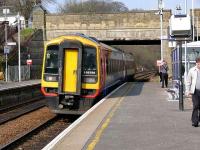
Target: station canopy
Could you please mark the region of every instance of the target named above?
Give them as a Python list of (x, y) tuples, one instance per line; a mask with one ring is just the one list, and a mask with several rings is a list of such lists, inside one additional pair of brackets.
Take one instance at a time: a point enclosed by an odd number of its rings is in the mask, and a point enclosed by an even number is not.
[[(197, 41), (193, 42), (187, 43), (187, 47), (196, 48), (194, 47), (199, 48), (200, 48), (200, 41)], [(182, 47), (185, 47), (185, 44), (183, 44)]]

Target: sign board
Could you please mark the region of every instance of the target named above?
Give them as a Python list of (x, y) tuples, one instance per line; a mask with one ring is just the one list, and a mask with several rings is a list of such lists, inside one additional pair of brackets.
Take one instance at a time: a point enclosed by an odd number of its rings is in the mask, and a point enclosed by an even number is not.
[(157, 60), (157, 66), (161, 66), (162, 64), (162, 60)]
[(163, 0), (158, 0), (158, 9), (164, 9), (164, 4)]
[(10, 52), (10, 47), (8, 46), (4, 46), (4, 54), (9, 54)]
[(16, 42), (7, 42), (7, 45), (10, 46), (15, 46), (16, 44)]
[(27, 65), (32, 65), (32, 59), (27, 59), (27, 62), (26, 60)]
[(169, 48), (175, 48), (177, 45), (176, 41), (169, 41), (168, 44)]
[(4, 9), (3, 10), (3, 14), (9, 14), (10, 13), (10, 9), (6, 8)]
[(191, 37), (192, 33), (191, 17), (188, 15), (172, 15), (170, 18), (169, 22), (170, 24), (170, 28), (169, 33), (171, 37), (178, 38), (178, 37), (180, 38), (184, 38), (182, 39), (189, 37)]

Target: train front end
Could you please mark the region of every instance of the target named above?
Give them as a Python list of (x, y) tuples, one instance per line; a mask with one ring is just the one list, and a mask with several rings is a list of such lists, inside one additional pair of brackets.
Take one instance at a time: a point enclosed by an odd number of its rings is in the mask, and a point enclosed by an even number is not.
[(46, 96), (49, 106), (54, 113), (65, 114), (82, 114), (91, 107), (94, 103), (99, 94), (100, 86), (99, 82), (100, 78), (99, 71), (99, 54), (98, 45), (92, 41), (88, 39), (78, 36), (66, 36), (50, 41), (45, 47), (43, 66), (41, 87), (42, 93)]

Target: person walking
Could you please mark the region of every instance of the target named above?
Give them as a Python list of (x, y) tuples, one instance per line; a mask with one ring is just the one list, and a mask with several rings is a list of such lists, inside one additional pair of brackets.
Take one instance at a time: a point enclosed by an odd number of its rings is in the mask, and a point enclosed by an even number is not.
[(193, 108), (191, 120), (192, 122), (192, 126), (197, 127), (199, 126), (200, 116), (200, 57), (197, 57), (196, 60), (196, 66), (192, 67), (189, 71), (186, 82), (186, 95), (188, 96), (192, 95)]
[(160, 71), (162, 74), (162, 88), (164, 88), (164, 83), (167, 88), (168, 86), (168, 72), (167, 74), (168, 70), (168, 66), (166, 61), (164, 59), (163, 62), (161, 66), (160, 67)]

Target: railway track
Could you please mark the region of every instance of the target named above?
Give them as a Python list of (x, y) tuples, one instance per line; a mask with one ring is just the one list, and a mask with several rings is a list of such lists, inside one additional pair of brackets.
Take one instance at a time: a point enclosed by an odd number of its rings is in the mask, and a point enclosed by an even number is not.
[(25, 106), (31, 103), (35, 103), (33, 102), (38, 101), (45, 98), (43, 97), (45, 96), (37, 96), (37, 97), (29, 99), (23, 101), (22, 99), (21, 102), (14, 104), (3, 106), (0, 107), (0, 115), (7, 112), (14, 110), (17, 108)]
[(12, 140), (5, 144), (0, 146), (0, 149), (18, 149), (16, 150), (22, 149), (26, 149), (30, 150), (35, 149), (41, 149), (46, 145), (61, 132), (70, 125), (73, 121), (77, 119), (77, 117), (73, 116), (54, 116), (52, 117), (51, 117), (43, 123), (39, 124), (33, 128), (32, 128), (28, 130), (22, 134), (19, 135)]
[[(71, 123), (77, 119), (77, 116), (60, 116), (52, 115), (52, 116), (47, 119), (47, 120), (37, 124), (37, 125), (32, 128), (29, 129), (22, 133), (15, 136), (8, 141), (0, 145), (0, 149), (18, 149), (16, 150), (23, 149), (30, 149), (28, 150), (35, 149), (41, 149), (46, 145), (61, 132), (68, 127)], [(154, 75), (155, 75), (156, 72), (149, 71), (151, 72), (141, 72), (137, 74), (136, 75), (136, 79), (141, 80), (148, 79)], [(37, 102), (39, 103), (43, 106), (43, 102)], [(29, 108), (33, 107), (33, 105), (30, 105)], [(1, 121), (0, 119), (0, 123), (1, 125)], [(0, 136), (1, 138), (1, 133)], [(1, 115), (0, 117), (1, 119)]]
[(2, 110), (0, 114), (0, 125), (4, 123), (12, 120), (16, 118), (31, 112), (45, 106), (46, 104), (45, 99), (39, 99), (41, 98), (33, 100), (32, 100), (23, 104), (14, 106), (15, 107), (7, 107), (7, 108)]
[(143, 82), (148, 81), (154, 76), (156, 76), (154, 75), (158, 72), (154, 70), (152, 71), (147, 71), (137, 72), (135, 75), (135, 80), (138, 81)]
[[(14, 136), (13, 140), (9, 140), (11, 141), (5, 143), (2, 145), (0, 145), (0, 149), (18, 149), (16, 150), (23, 149), (30, 149), (28, 150), (35, 149), (41, 149), (51, 141), (60, 133), (65, 129), (78, 118), (78, 116), (66, 115), (58, 115), (60, 116), (53, 115), (47, 120), (41, 123), (40, 123), (36, 126), (27, 130), (26, 131), (19, 135)], [(108, 94), (110, 91), (107, 93)]]

